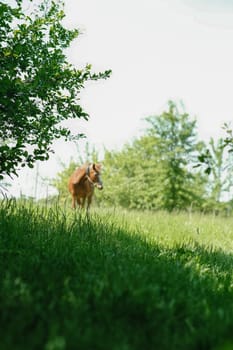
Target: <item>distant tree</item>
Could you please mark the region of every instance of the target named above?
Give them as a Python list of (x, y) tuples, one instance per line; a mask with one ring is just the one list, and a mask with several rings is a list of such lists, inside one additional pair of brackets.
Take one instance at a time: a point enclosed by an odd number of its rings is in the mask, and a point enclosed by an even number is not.
[(160, 194), (163, 207), (169, 210), (185, 208), (193, 202), (197, 201), (198, 199), (195, 192), (195, 177), (193, 169), (194, 162), (197, 156), (197, 151), (201, 144), (197, 141), (196, 120), (192, 120), (186, 112), (180, 112), (177, 106), (173, 101), (169, 101), (168, 106), (168, 110), (159, 115), (146, 118), (147, 121), (150, 125), (147, 131), (148, 136), (154, 139), (154, 152), (158, 155), (160, 171)]
[(104, 158), (104, 170), (103, 177), (105, 186), (100, 201), (111, 206), (121, 206), (126, 208), (143, 209), (155, 209), (160, 207), (159, 191), (160, 185), (160, 172), (159, 157), (154, 151), (154, 139), (147, 135), (144, 135), (130, 143), (124, 145), (121, 151), (110, 151), (106, 150)]
[(52, 141), (63, 136), (66, 140), (80, 135), (72, 135), (67, 127), (62, 126), (61, 122), (70, 118), (81, 118), (88, 119), (88, 115), (79, 104), (79, 93), (87, 81), (110, 77), (111, 70), (96, 74), (91, 72), (91, 65), (87, 65), (82, 69), (77, 69), (68, 62), (64, 51), (79, 34), (79, 30), (68, 30), (62, 25), (62, 21), (65, 16), (62, 3), (46, 0), (29, 16), (23, 13), (22, 0), (16, 0), (15, 7), (0, 1), (0, 126), (0, 180), (5, 175), (17, 174), (20, 167), (26, 166), (33, 167), (36, 160), (47, 160), (52, 150)]
[(188, 206), (201, 207), (206, 183), (206, 176), (201, 175), (200, 171), (193, 168), (199, 149), (204, 145), (197, 141), (196, 125), (196, 121), (191, 119), (187, 113), (180, 113), (175, 103), (170, 101), (168, 104), (168, 110), (159, 115), (146, 118), (149, 126), (143, 136), (124, 146), (120, 152), (106, 151), (104, 161), (105, 168), (104, 177), (106, 178), (104, 195), (99, 199), (111, 205), (120, 205), (124, 207), (143, 209), (165, 209), (170, 210), (187, 208)]
[(63, 167), (62, 171), (61, 171), (57, 174), (56, 178), (52, 180), (50, 184), (55, 187), (58, 193), (59, 198), (63, 200), (67, 199), (69, 197), (68, 186), (68, 180), (71, 174), (73, 173), (77, 166), (77, 163), (74, 162), (74, 160), (71, 160), (68, 166), (69, 167)]
[(105, 150), (104, 161), (103, 160), (104, 166), (103, 178), (104, 184), (104, 190), (101, 194), (100, 200), (103, 204), (111, 206), (119, 206), (129, 208), (134, 208), (140, 205), (135, 202), (135, 197), (140, 198), (138, 191), (142, 187), (143, 181), (141, 184), (142, 175), (141, 166), (140, 162), (141, 162), (140, 154), (138, 154), (136, 148), (130, 144), (126, 144), (121, 151), (117, 151), (111, 150), (112, 151)]
[(220, 202), (223, 198), (224, 193), (226, 193), (230, 191), (233, 185), (232, 173), (233, 167), (233, 156), (232, 152), (228, 153), (225, 147), (225, 142), (223, 138), (221, 138), (215, 141), (212, 137), (209, 142), (208, 149), (208, 160), (211, 171), (209, 175), (209, 195), (211, 199), (215, 202), (215, 205)]
[[(198, 159), (199, 163), (197, 163), (197, 166), (202, 167), (208, 175), (209, 174), (213, 171), (213, 148), (210, 143), (210, 147), (206, 147), (202, 149), (198, 156)], [(228, 158), (231, 159), (231, 164), (233, 164), (232, 162), (233, 146), (233, 131), (231, 123), (224, 123), (222, 128), (225, 132), (225, 138), (221, 138), (221, 145), (218, 146), (221, 148), (222, 152), (228, 152), (229, 156)]]

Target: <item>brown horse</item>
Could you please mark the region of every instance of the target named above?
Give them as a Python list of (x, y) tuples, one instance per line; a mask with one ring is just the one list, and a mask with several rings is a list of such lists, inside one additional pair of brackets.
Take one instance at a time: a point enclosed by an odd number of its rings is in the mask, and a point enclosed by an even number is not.
[(103, 188), (103, 184), (100, 177), (101, 165), (93, 163), (94, 164), (85, 164), (75, 170), (71, 176), (69, 180), (68, 187), (70, 192), (72, 196), (72, 208), (76, 209), (76, 203), (78, 203), (79, 207), (84, 208), (86, 200), (87, 198), (87, 211), (88, 211), (91, 203), (94, 192), (94, 188), (96, 187), (100, 190), (104, 189)]

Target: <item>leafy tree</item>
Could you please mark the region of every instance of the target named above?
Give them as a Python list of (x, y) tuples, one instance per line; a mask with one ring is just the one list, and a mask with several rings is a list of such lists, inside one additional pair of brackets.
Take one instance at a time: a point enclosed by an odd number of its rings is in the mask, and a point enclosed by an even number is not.
[(195, 178), (193, 168), (194, 162), (197, 156), (197, 150), (202, 144), (197, 142), (196, 120), (191, 120), (188, 114), (184, 112), (181, 114), (175, 102), (169, 101), (168, 106), (168, 111), (163, 112), (161, 115), (146, 118), (150, 126), (147, 130), (148, 135), (154, 139), (154, 152), (159, 156), (160, 172), (160, 187), (162, 206), (168, 210), (172, 210), (176, 208), (184, 208), (194, 201), (198, 200), (194, 188)]
[(4, 175), (17, 174), (19, 167), (27, 165), (31, 168), (36, 160), (47, 160), (52, 150), (52, 141), (63, 136), (66, 140), (73, 137), (77, 137), (82, 135), (71, 135), (71, 131), (60, 123), (69, 118), (81, 118), (88, 119), (88, 115), (79, 104), (79, 93), (87, 81), (110, 77), (111, 70), (96, 74), (91, 72), (91, 65), (87, 65), (81, 69), (77, 69), (68, 62), (64, 51), (79, 34), (79, 30), (68, 30), (61, 24), (64, 17), (63, 3), (46, 1), (42, 2), (36, 11), (29, 16), (23, 13), (22, 1), (18, 0), (14, 7), (0, 1), (0, 125), (0, 180)]
[(221, 138), (215, 141), (211, 137), (208, 147), (208, 160), (211, 171), (209, 175), (209, 193), (210, 197), (215, 203), (219, 203), (223, 198), (224, 193), (229, 192), (232, 187), (233, 183), (232, 179), (233, 161), (232, 156), (233, 158), (232, 152), (228, 153), (225, 147), (225, 142), (223, 138)]
[[(197, 168), (202, 166), (207, 174), (210, 174), (213, 170), (213, 164), (214, 166), (213, 157), (213, 145), (211, 145), (212, 141), (210, 139), (210, 147), (206, 147), (202, 149), (198, 156), (198, 161), (200, 162), (196, 164)], [(221, 152), (224, 153), (224, 151), (227, 151), (229, 155), (229, 159), (232, 158), (231, 155), (233, 152), (233, 132), (231, 123), (224, 123), (222, 128), (225, 132), (225, 138), (221, 138), (220, 144), (214, 145), (215, 149), (216, 147), (222, 150)]]
[(102, 204), (113, 206), (120, 206), (129, 208), (135, 206), (133, 202), (133, 191), (137, 192), (137, 186), (140, 180), (135, 183), (136, 173), (137, 173), (136, 150), (129, 145), (125, 145), (121, 151), (111, 151), (105, 150), (104, 161), (103, 160), (104, 166), (103, 180), (104, 182), (104, 190), (101, 194), (100, 200)]
[(141, 209), (154, 209), (159, 207), (157, 192), (159, 180), (159, 168), (158, 166), (159, 160), (153, 152), (153, 140), (147, 136), (143, 136), (140, 138), (134, 140), (131, 144), (129, 143), (124, 145), (121, 151), (105, 151), (104, 162), (104, 171), (103, 175), (104, 185), (104, 190), (100, 197), (100, 201), (111, 206), (120, 206), (128, 208)]
[(198, 150), (203, 147), (202, 143), (197, 141), (196, 126), (196, 121), (191, 119), (187, 113), (180, 113), (175, 103), (171, 101), (168, 104), (168, 110), (157, 116), (153, 116), (146, 118), (149, 126), (143, 136), (124, 146), (120, 152), (106, 152), (104, 160), (105, 170), (105, 188), (104, 195), (99, 199), (106, 201), (112, 205), (120, 205), (124, 207), (143, 209), (165, 209), (170, 210), (187, 208), (188, 206), (201, 207), (205, 190), (206, 178), (200, 172), (193, 168), (194, 162), (197, 156)]
[(67, 199), (69, 195), (68, 188), (68, 180), (71, 174), (73, 173), (77, 166), (77, 162), (76, 164), (72, 159), (67, 167), (63, 167), (63, 170), (57, 174), (57, 177), (51, 181), (51, 185), (53, 185), (56, 189), (58, 192), (59, 198), (63, 200), (65, 200)]

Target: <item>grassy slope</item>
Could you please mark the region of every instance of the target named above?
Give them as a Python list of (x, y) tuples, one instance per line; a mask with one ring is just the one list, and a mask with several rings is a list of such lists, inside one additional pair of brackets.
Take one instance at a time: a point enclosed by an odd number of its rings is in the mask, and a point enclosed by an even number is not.
[(135, 349), (233, 349), (233, 278), (232, 274), (233, 258), (231, 254), (233, 245), (232, 219), (182, 215), (157, 214), (129, 212), (104, 212), (94, 213), (89, 220), (70, 211), (64, 212), (58, 208), (48, 209), (16, 204), (12, 202), (4, 202), (0, 207), (0, 346), (1, 350), (34, 349), (58, 350), (65, 349), (114, 349), (118, 350)]

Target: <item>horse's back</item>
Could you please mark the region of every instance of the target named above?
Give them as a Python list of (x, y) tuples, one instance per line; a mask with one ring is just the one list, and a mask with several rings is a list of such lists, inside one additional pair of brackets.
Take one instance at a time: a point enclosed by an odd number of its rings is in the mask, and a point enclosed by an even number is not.
[(75, 170), (70, 177), (68, 183), (68, 187), (70, 192), (77, 195), (78, 192), (83, 192), (83, 190), (86, 191), (85, 187), (86, 187), (82, 181), (86, 174), (86, 169), (87, 165), (85, 164), (83, 164), (83, 165), (75, 169)]
[(80, 167), (76, 168), (74, 172), (72, 174), (69, 179), (69, 183), (72, 184), (78, 184), (84, 176), (86, 172), (86, 167), (87, 166), (83, 165)]

